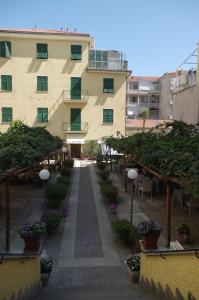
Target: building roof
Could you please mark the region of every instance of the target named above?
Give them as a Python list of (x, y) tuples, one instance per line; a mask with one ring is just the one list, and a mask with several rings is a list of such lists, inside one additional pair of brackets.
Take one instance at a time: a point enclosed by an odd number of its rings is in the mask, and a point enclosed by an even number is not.
[(44, 29), (36, 28), (30, 29), (26, 29), (20, 28), (22, 29), (10, 28), (4, 28), (6, 29), (0, 28), (0, 33), (9, 33), (26, 34), (41, 34), (54, 35), (71, 36), (81, 36), (90, 37), (90, 35), (85, 33), (81, 33), (74, 31), (74, 32), (62, 29), (58, 30)]
[(160, 77), (146, 76), (131, 76), (130, 79), (131, 80), (141, 81), (139, 80), (147, 81), (155, 81), (159, 79), (160, 79)]

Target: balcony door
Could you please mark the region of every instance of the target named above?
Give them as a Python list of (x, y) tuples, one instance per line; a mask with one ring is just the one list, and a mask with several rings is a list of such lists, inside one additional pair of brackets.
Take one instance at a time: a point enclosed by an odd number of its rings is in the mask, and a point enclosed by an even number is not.
[(77, 108), (71, 108), (71, 116), (70, 121), (71, 127), (71, 131), (81, 131), (81, 109)]
[(71, 99), (81, 99), (81, 78), (79, 77), (71, 77)]

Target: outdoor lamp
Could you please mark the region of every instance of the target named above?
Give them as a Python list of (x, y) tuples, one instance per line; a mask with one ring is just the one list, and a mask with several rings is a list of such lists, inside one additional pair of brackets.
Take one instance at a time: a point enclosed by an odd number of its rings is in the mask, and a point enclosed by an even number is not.
[(50, 176), (50, 172), (46, 169), (42, 169), (39, 173), (39, 178), (43, 181), (48, 180)]
[(65, 145), (62, 147), (62, 151), (64, 156), (64, 171), (65, 169), (65, 158), (67, 151), (68, 151), (66, 146)]
[(62, 148), (62, 152), (65, 153), (67, 152), (67, 149), (64, 145)]
[(129, 170), (127, 175), (130, 180), (132, 181), (131, 188), (131, 202), (130, 217), (130, 223), (133, 224), (133, 181), (137, 178), (138, 174), (136, 169), (131, 169)]

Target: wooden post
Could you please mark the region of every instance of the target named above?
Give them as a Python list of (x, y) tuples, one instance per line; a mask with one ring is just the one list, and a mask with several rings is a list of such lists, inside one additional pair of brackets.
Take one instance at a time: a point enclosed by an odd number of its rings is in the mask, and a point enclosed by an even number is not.
[(171, 195), (170, 184), (167, 180), (166, 187), (166, 203), (167, 219), (167, 243), (168, 247), (170, 245), (171, 237)]
[(10, 199), (9, 184), (9, 180), (8, 178), (5, 182), (5, 192), (6, 208), (6, 252), (9, 252), (10, 248)]
[(111, 149), (110, 152), (110, 171), (112, 171), (112, 160)]
[(127, 192), (127, 180), (126, 167), (126, 159), (124, 154), (124, 184), (125, 192)]

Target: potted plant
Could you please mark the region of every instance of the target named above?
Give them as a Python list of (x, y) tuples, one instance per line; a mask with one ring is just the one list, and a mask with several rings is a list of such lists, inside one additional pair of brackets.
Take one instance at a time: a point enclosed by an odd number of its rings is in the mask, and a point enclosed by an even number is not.
[(52, 272), (53, 263), (52, 258), (48, 257), (44, 257), (46, 258), (41, 258), (40, 261), (41, 278), (41, 282), (43, 287), (48, 285), (49, 280), (51, 272)]
[(127, 266), (128, 270), (129, 276), (134, 283), (138, 283), (139, 282), (140, 272), (140, 260), (141, 258), (139, 253), (137, 253), (127, 258), (127, 260), (125, 262)]
[(152, 221), (145, 221), (138, 224), (137, 229), (142, 238), (142, 243), (145, 249), (155, 249), (157, 248), (157, 244), (162, 228), (158, 225)]
[(179, 223), (179, 225), (178, 223), (176, 227), (177, 231), (176, 238), (179, 242), (183, 244), (184, 243), (185, 243), (189, 242), (190, 236), (190, 228), (187, 224), (181, 223)]
[(37, 252), (39, 249), (41, 241), (41, 237), (45, 235), (46, 235), (46, 224), (40, 221), (37, 221), (33, 223), (28, 223), (24, 224), (19, 228), (18, 232), (21, 238), (23, 238), (25, 243), (24, 252), (29, 251), (33, 252)]

